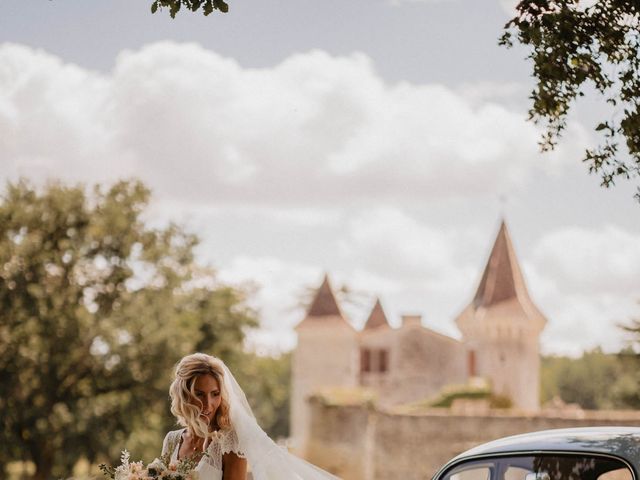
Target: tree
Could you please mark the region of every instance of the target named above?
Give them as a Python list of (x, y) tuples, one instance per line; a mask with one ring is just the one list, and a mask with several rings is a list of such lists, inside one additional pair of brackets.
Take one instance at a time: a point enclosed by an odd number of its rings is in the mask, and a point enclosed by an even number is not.
[(631, 349), (626, 349), (614, 354), (605, 353), (599, 348), (583, 352), (582, 356), (578, 358), (552, 356), (542, 357), (541, 394), (543, 404), (557, 397), (568, 403), (575, 403), (586, 409), (616, 409), (637, 408), (640, 404), (638, 400), (638, 357)]
[(640, 319), (635, 318), (620, 326), (624, 330), (631, 335), (631, 339), (630, 346), (623, 351), (624, 355), (621, 355), (621, 359), (630, 373), (624, 382), (620, 382), (617, 395), (628, 405), (632, 408), (636, 409), (640, 408), (640, 356), (638, 353), (640, 350)]
[[(640, 171), (640, 34), (638, 30), (640, 23), (640, 5), (637, 1), (623, 0), (597, 0), (588, 2), (577, 0), (521, 0), (517, 6), (517, 15), (507, 23), (499, 44), (512, 47), (514, 37), (521, 44), (532, 49), (527, 58), (532, 62), (533, 76), (537, 83), (531, 94), (532, 105), (529, 111), (529, 119), (546, 126), (540, 144), (543, 151), (553, 150), (566, 127), (567, 115), (576, 99), (585, 95), (585, 87), (593, 85), (612, 113), (593, 127), (602, 136), (600, 145), (586, 151), (583, 161), (588, 165), (589, 171), (600, 175), (604, 187), (615, 185), (615, 179), (637, 177)], [(635, 197), (640, 201), (640, 187)]]
[(168, 424), (167, 390), (173, 364), (182, 356), (197, 348), (222, 356), (241, 350), (244, 330), (256, 325), (254, 312), (247, 307), (242, 292), (215, 284), (209, 271), (195, 266), (193, 252), (198, 239), (175, 225), (152, 229), (141, 219), (150, 193), (140, 182), (119, 182), (107, 189), (96, 187), (91, 195), (82, 188), (51, 184), (40, 190), (23, 181), (8, 186), (0, 202), (0, 412), (0, 444), (11, 447), (0, 450), (0, 466), (15, 460), (30, 460), (36, 465), (35, 480), (70, 475), (72, 466), (82, 455), (92, 462), (102, 458), (114, 459), (134, 430), (140, 445), (156, 443), (150, 447), (157, 453), (161, 439), (155, 438)]
[(169, 13), (172, 18), (175, 18), (176, 14), (184, 7), (191, 11), (195, 12), (202, 8), (202, 12), (206, 16), (217, 10), (224, 13), (228, 12), (228, 4), (223, 0), (154, 0), (151, 6), (151, 12), (154, 13), (165, 8), (169, 8)]
[(291, 354), (287, 353), (275, 357), (265, 356), (258, 356), (254, 354), (245, 354), (237, 377), (244, 390), (253, 412), (262, 428), (274, 439), (289, 437), (291, 374)]

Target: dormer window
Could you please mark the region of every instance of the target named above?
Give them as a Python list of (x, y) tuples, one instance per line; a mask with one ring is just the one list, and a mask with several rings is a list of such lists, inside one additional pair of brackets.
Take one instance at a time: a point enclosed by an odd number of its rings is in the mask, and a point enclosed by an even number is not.
[(363, 347), (360, 351), (360, 373), (386, 373), (389, 368), (389, 357), (388, 350), (384, 349), (372, 349)]
[(371, 350), (363, 347), (360, 351), (360, 369), (361, 373), (367, 373), (371, 371)]
[(378, 363), (380, 373), (386, 373), (388, 370), (388, 351), (386, 350), (380, 350), (379, 353), (379, 365)]
[(470, 350), (469, 352), (468, 350), (468, 376), (470, 377), (474, 377), (477, 375), (476, 366), (476, 354), (474, 350)]

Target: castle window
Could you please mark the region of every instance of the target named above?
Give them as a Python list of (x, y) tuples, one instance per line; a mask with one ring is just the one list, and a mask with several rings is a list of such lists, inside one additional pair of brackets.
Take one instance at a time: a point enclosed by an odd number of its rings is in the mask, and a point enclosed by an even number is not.
[(371, 370), (371, 352), (370, 350), (366, 348), (362, 348), (360, 351), (360, 371), (364, 373), (372, 371)]
[(469, 377), (473, 377), (477, 375), (476, 368), (476, 355), (474, 350), (470, 350), (468, 353), (468, 375)]
[(379, 362), (378, 366), (379, 368), (379, 372), (384, 373), (388, 371), (388, 351), (386, 350), (380, 350), (379, 353)]

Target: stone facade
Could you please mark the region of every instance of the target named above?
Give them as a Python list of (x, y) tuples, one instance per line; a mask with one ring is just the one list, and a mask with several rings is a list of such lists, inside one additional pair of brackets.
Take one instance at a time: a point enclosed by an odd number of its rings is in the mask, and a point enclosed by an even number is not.
[[(461, 342), (423, 327), (419, 316), (412, 315), (402, 317), (402, 326), (397, 329), (386, 328), (366, 329), (361, 332), (359, 340), (361, 356), (369, 352), (370, 358), (369, 368), (361, 364), (359, 385), (370, 389), (377, 393), (379, 405), (390, 406), (410, 402), (428, 397), (449, 384), (458, 384), (465, 383), (467, 378), (464, 361), (465, 349)], [(377, 363), (383, 352), (388, 352), (387, 367), (383, 368)]]
[(379, 299), (375, 304), (363, 330), (358, 332), (352, 326), (338, 305), (326, 276), (305, 318), (297, 327), (298, 344), (293, 356), (291, 421), (293, 448), (302, 455), (310, 455), (317, 440), (310, 436), (311, 420), (308, 401), (310, 396), (324, 388), (364, 387), (375, 392), (379, 406), (385, 408), (423, 400), (436, 394), (446, 385), (467, 383), (478, 376), (488, 380), (494, 392), (509, 397), (515, 407), (532, 412), (539, 408), (539, 335), (547, 321), (529, 297), (506, 226), (503, 222), (500, 228), (476, 293), (472, 301), (455, 320), (461, 332), (461, 340), (448, 337), (422, 326), (420, 315), (404, 315), (401, 328), (391, 328)]

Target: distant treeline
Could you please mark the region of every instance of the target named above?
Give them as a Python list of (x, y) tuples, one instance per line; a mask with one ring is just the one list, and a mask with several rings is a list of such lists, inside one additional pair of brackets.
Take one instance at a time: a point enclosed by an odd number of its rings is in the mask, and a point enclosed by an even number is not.
[(633, 409), (640, 408), (640, 360), (638, 354), (629, 348), (613, 354), (605, 353), (599, 348), (584, 352), (580, 358), (553, 356), (542, 357), (541, 379), (541, 399), (543, 405), (559, 398), (566, 403), (574, 403), (585, 409)]

